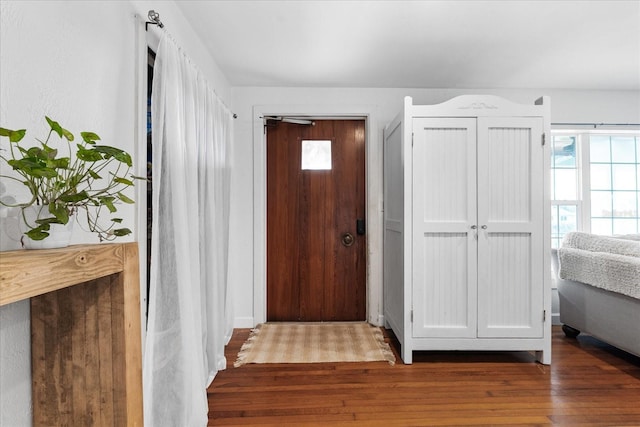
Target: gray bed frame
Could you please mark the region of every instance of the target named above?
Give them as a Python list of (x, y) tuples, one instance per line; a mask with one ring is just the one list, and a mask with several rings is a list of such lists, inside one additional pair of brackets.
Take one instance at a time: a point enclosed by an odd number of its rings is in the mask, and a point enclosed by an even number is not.
[(558, 266), (557, 252), (554, 249), (552, 259), (554, 269), (553, 273), (558, 287), (560, 310), (560, 320), (563, 325), (563, 330), (568, 337), (574, 337), (582, 332), (623, 350), (640, 357), (640, 300), (624, 295), (598, 288), (579, 282), (561, 279), (557, 276)]

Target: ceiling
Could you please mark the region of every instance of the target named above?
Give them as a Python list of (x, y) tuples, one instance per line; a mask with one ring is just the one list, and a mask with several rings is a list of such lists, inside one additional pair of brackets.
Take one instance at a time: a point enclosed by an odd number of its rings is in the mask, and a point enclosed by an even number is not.
[(591, 1), (540, 0), (536, 1), (486, 1), (482, 0), (416, 1), (387, 0), (361, 1), (201, 1), (182, 0), (175, 2), (208, 48), (232, 86), (439, 88), (512, 88), (640, 90), (640, 0), (626, 1), (597, 0)]

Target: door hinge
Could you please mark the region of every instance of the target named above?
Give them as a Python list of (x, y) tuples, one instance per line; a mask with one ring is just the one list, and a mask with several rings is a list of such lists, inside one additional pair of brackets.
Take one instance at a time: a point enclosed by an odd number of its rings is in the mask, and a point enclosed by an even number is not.
[(543, 322), (546, 322), (546, 310), (543, 310)]
[(542, 135), (542, 145), (543, 147), (546, 143), (546, 135), (544, 132)]
[(414, 144), (414, 134), (412, 131), (412, 138), (411, 145), (413, 148)]
[(413, 310), (411, 310), (410, 313), (410, 318), (412, 324), (413, 322), (414, 317), (413, 314)]

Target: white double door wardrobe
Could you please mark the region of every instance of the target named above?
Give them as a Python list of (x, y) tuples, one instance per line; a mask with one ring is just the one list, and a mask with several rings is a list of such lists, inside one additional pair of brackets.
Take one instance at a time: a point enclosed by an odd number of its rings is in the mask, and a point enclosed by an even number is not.
[(407, 96), (402, 112), (384, 130), (384, 321), (399, 339), (403, 363), (412, 363), (413, 350), (460, 350), (535, 351), (537, 360), (547, 365), (551, 360), (551, 331), (549, 151), (545, 138), (549, 133), (549, 100), (545, 96), (531, 105), (516, 104), (495, 96), (462, 96), (438, 105), (412, 105), (412, 99)]

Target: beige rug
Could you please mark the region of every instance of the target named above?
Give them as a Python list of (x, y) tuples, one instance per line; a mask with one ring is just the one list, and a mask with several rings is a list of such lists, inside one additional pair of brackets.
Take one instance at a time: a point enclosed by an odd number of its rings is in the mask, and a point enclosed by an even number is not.
[(260, 324), (256, 327), (242, 347), (234, 366), (237, 367), (247, 363), (306, 363), (387, 361), (391, 364), (395, 364), (395, 358), (388, 344), (384, 342), (384, 338), (381, 330), (364, 322), (339, 322), (303, 323), (276, 322)]

